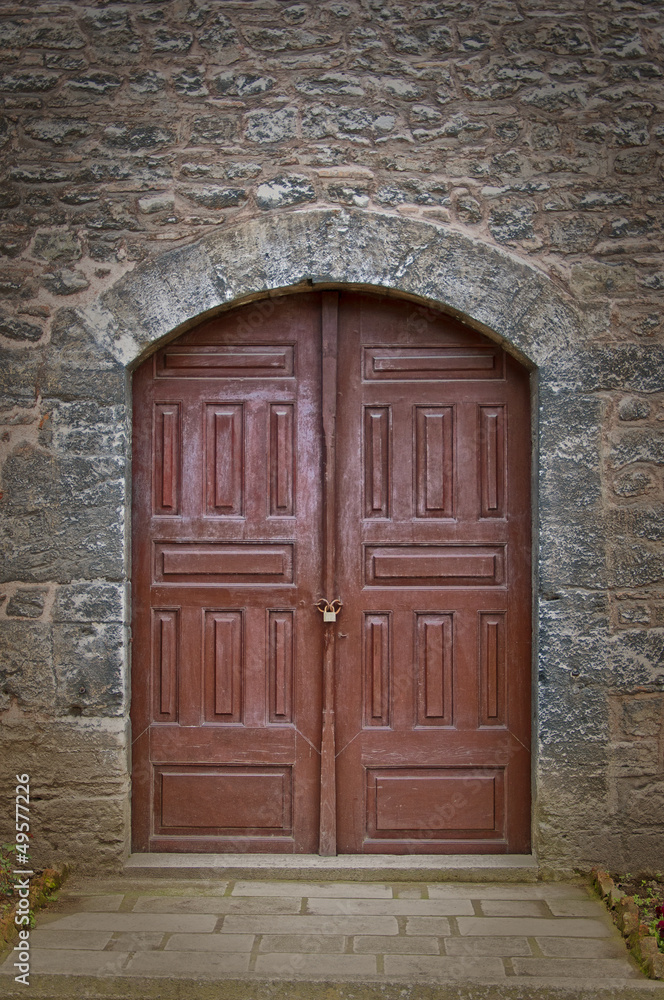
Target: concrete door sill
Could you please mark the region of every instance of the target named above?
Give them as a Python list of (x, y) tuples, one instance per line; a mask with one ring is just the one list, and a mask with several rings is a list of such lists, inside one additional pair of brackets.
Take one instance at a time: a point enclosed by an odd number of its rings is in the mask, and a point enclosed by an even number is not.
[(133, 877), (161, 877), (189, 879), (243, 879), (377, 881), (537, 882), (541, 874), (535, 855), (341, 855), (334, 857), (323, 857), (316, 855), (147, 853), (130, 855), (124, 864), (124, 873)]

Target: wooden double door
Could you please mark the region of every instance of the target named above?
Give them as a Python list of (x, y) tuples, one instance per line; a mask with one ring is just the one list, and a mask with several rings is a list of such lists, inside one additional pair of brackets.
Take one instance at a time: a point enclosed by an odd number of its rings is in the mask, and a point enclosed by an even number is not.
[[(528, 850), (530, 825), (530, 437), (528, 376), (501, 347), (449, 317), (392, 298), (327, 290), (264, 300), (205, 322), (156, 353), (137, 370), (134, 382), (132, 724), (134, 849), (160, 851), (354, 853), (502, 853)], [(317, 603), (339, 599), (343, 607), (334, 621), (325, 621)]]

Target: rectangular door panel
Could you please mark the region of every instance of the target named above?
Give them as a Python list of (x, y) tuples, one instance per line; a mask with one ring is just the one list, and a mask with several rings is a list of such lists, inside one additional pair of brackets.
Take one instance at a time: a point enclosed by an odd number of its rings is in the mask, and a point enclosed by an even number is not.
[(204, 615), (204, 718), (206, 722), (219, 722), (241, 724), (242, 719), (244, 660), (243, 616), (241, 611), (221, 611), (205, 610)]
[(380, 380), (419, 381), (498, 379), (503, 378), (502, 353), (499, 347), (443, 348), (434, 345), (429, 347), (384, 348), (364, 347), (364, 378), (368, 381)]
[(453, 707), (453, 613), (434, 614), (428, 613), (416, 613), (416, 650), (415, 661), (417, 665), (418, 693), (418, 707), (417, 724), (421, 726), (452, 726), (454, 716)]
[(294, 373), (294, 345), (246, 345), (235, 344), (231, 345), (188, 346), (174, 345), (156, 354), (155, 377), (160, 378), (224, 378), (259, 378), (292, 377)]
[(243, 408), (241, 404), (224, 405), (208, 404), (206, 408), (206, 508), (209, 515), (240, 517), (243, 513), (244, 483), (244, 461)]
[(267, 545), (250, 542), (237, 544), (221, 543), (166, 543), (156, 542), (155, 547), (155, 582), (171, 582), (176, 583), (199, 582), (203, 577), (206, 584), (219, 584), (246, 585), (293, 583), (293, 544)]
[(482, 770), (474, 768), (404, 768), (391, 770), (369, 769), (367, 773), (368, 834), (373, 837), (386, 836), (392, 838), (398, 832), (412, 838), (440, 839), (451, 833), (455, 836), (473, 837), (502, 836), (504, 777), (501, 769)]
[(365, 546), (365, 578), (367, 586), (422, 586), (426, 587), (467, 586), (497, 586), (504, 582), (504, 546), (438, 546), (430, 544), (405, 546)]
[(291, 833), (292, 821), (292, 783), (291, 768), (258, 766), (252, 767), (190, 768), (180, 767), (160, 767), (155, 770), (157, 808), (160, 816), (157, 834), (182, 834), (188, 832), (223, 835), (231, 833), (264, 834), (268, 832), (282, 835)]
[(452, 406), (442, 407), (420, 407), (415, 408), (416, 500), (415, 506), (418, 517), (429, 518), (450, 518), (454, 516), (454, 468), (453, 445), (454, 432), (453, 419), (454, 410)]
[(293, 713), (294, 637), (294, 610), (269, 610), (268, 615), (268, 666), (269, 688), (269, 722), (281, 724), (292, 722)]
[(180, 511), (180, 456), (181, 412), (179, 403), (161, 403), (154, 406), (154, 429), (153, 448), (154, 464), (153, 481), (154, 513), (162, 515), (177, 515)]

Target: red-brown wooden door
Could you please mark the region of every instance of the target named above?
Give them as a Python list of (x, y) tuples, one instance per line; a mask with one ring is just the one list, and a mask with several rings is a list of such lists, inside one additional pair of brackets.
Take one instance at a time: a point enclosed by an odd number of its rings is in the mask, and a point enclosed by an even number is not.
[(338, 848), (341, 852), (434, 853), (520, 852), (529, 849), (530, 809), (530, 614), (529, 395), (527, 374), (500, 347), (453, 321), (406, 304), (363, 296), (342, 297), (339, 314), (339, 405), (337, 416), (338, 589), (344, 603), (338, 632), (336, 740), (338, 791)]
[(318, 844), (318, 812), (322, 636), (314, 601), (321, 595), (320, 296), (283, 299), (277, 306), (247, 307), (206, 323), (156, 353), (137, 370), (134, 383), (134, 579), (133, 702), (132, 706), (134, 843), (138, 850), (316, 852)]
[[(315, 293), (249, 306), (210, 321), (158, 352), (136, 372), (134, 392), (134, 642), (133, 650), (134, 844), (137, 850), (314, 852), (318, 849), (321, 793), (324, 804), (320, 844), (344, 852), (520, 852), (529, 846), (530, 586), (529, 525), (529, 412), (527, 374), (499, 347), (445, 316), (428, 316), (412, 304), (345, 292), (337, 294)], [(326, 625), (313, 605), (321, 596), (342, 598), (344, 607), (336, 623)], [(325, 706), (322, 680), (325, 630), (334, 673)], [(323, 708), (337, 746), (324, 740), (321, 790), (321, 721)], [(324, 476), (324, 448), (337, 462)], [(336, 387), (329, 364), (331, 351), (337, 356)], [(329, 361), (321, 380), (322, 339)]]

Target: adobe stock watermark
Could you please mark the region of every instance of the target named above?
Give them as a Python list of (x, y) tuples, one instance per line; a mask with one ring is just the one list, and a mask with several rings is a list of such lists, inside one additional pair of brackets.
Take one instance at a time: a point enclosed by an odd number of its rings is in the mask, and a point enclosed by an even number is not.
[(13, 963), (18, 972), (15, 981), (29, 986), (30, 960), (30, 944), (29, 940), (31, 919), (30, 904), (30, 878), (34, 873), (30, 868), (28, 849), (30, 830), (30, 776), (26, 774), (16, 775), (15, 806), (15, 849), (14, 890), (18, 897), (15, 921), (18, 931), (19, 942), (13, 950), (18, 961)]

